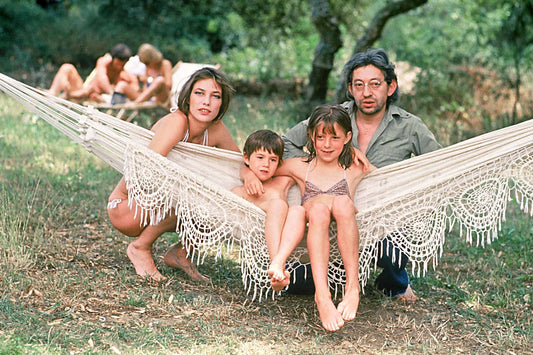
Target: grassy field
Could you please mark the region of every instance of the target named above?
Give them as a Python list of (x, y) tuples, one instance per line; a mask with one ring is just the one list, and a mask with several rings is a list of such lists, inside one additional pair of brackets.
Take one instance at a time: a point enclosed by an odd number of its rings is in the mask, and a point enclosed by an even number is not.
[[(129, 239), (113, 229), (107, 219), (105, 207), (108, 195), (120, 177), (113, 169), (71, 142), (48, 124), (22, 109), (20, 105), (0, 93), (0, 292), (0, 354), (336, 354), (471, 353), (518, 354), (531, 353), (533, 344), (533, 258), (531, 217), (511, 203), (498, 240), (484, 249), (468, 245), (454, 231), (448, 235), (444, 254), (437, 269), (420, 278), (413, 279), (413, 287), (421, 299), (415, 303), (400, 303), (383, 297), (368, 285), (362, 298), (358, 317), (333, 335), (322, 329), (312, 297), (283, 295), (274, 301), (252, 302), (243, 289), (236, 249), (217, 261), (210, 257), (198, 268), (213, 279), (208, 285), (191, 282), (180, 272), (166, 267), (159, 257), (178, 237), (170, 232), (155, 243), (154, 253), (159, 269), (170, 279), (164, 284), (155, 284), (138, 279), (125, 253)], [(281, 133), (302, 117), (297, 106), (265, 99), (237, 98), (225, 120), (241, 147), (246, 134), (266, 126)]]

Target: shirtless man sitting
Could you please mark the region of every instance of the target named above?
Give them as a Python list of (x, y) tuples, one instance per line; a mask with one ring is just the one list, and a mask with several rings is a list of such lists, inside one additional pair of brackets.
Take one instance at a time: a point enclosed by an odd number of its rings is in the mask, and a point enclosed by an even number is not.
[(124, 70), (124, 66), (131, 55), (131, 50), (125, 44), (118, 44), (108, 53), (99, 58), (96, 63), (96, 67), (84, 82), (73, 64), (66, 63), (61, 66), (54, 78), (51, 87), (46, 91), (55, 96), (62, 94), (65, 99), (80, 101), (78, 100), (88, 99), (98, 102), (105, 102), (110, 100), (104, 100), (103, 94), (113, 95), (114, 87), (121, 81), (139, 91), (138, 83), (135, 77)]

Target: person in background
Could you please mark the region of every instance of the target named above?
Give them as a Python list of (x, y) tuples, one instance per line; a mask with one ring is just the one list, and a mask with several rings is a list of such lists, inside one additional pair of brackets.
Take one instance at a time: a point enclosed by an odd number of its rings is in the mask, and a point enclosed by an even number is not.
[[(152, 101), (164, 107), (169, 108), (170, 102), (170, 93), (172, 85), (172, 65), (170, 61), (163, 58), (162, 54), (157, 48), (150, 44), (144, 43), (139, 47), (137, 55), (131, 58), (137, 58), (141, 65), (131, 65), (130, 73), (137, 75), (141, 90), (140, 91), (124, 83), (119, 84), (115, 90), (115, 103), (125, 103), (127, 98), (135, 103), (140, 103), (148, 101)], [(130, 68), (130, 63), (126, 63), (126, 71)]]
[(108, 53), (97, 59), (96, 66), (89, 76), (83, 81), (75, 66), (70, 63), (66, 63), (61, 66), (55, 76), (50, 87), (47, 92), (55, 96), (61, 95), (65, 99), (76, 101), (89, 100), (97, 102), (110, 102), (115, 87), (119, 84), (124, 87), (129, 86), (132, 91), (138, 91), (139, 87), (136, 78), (124, 70), (124, 65), (131, 56), (131, 50), (124, 44), (118, 44)]

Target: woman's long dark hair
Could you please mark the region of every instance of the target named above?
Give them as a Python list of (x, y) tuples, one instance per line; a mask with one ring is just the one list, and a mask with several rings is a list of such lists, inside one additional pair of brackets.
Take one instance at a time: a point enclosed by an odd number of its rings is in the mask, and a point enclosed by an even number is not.
[(222, 96), (221, 105), (218, 114), (213, 121), (221, 120), (228, 108), (234, 92), (234, 90), (224, 74), (216, 69), (209, 67), (204, 67), (195, 72), (188, 80), (183, 87), (178, 97), (177, 103), (179, 110), (183, 112), (187, 117), (190, 109), (190, 97), (195, 83), (204, 79), (213, 79), (217, 84), (220, 87)]

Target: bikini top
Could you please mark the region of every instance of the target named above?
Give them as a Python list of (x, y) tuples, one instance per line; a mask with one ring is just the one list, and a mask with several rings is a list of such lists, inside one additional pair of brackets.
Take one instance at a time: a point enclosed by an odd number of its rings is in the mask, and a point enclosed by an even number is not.
[[(202, 145), (207, 146), (208, 146), (208, 131), (207, 128), (204, 132), (204, 135)], [(181, 142), (187, 142), (187, 139), (188, 141), (190, 135), (189, 133), (189, 129), (188, 128), (184, 137)], [(178, 110), (178, 108), (177, 106), (170, 108), (170, 112), (173, 113)]]
[(306, 174), (304, 191), (301, 198), (301, 203), (302, 205), (309, 200), (317, 196), (324, 194), (332, 195), (337, 196), (345, 195), (350, 196), (349, 187), (346, 178), (346, 171), (344, 168), (344, 178), (339, 181), (328, 189), (324, 191), (319, 188), (314, 184), (308, 181), (308, 175), (311, 164), (310, 162)]
[[(208, 144), (208, 131), (207, 128), (204, 132), (204, 135), (202, 145), (207, 146)], [(182, 138), (182, 142), (187, 142), (187, 141), (189, 138), (189, 131), (187, 128), (187, 131), (183, 139)]]

